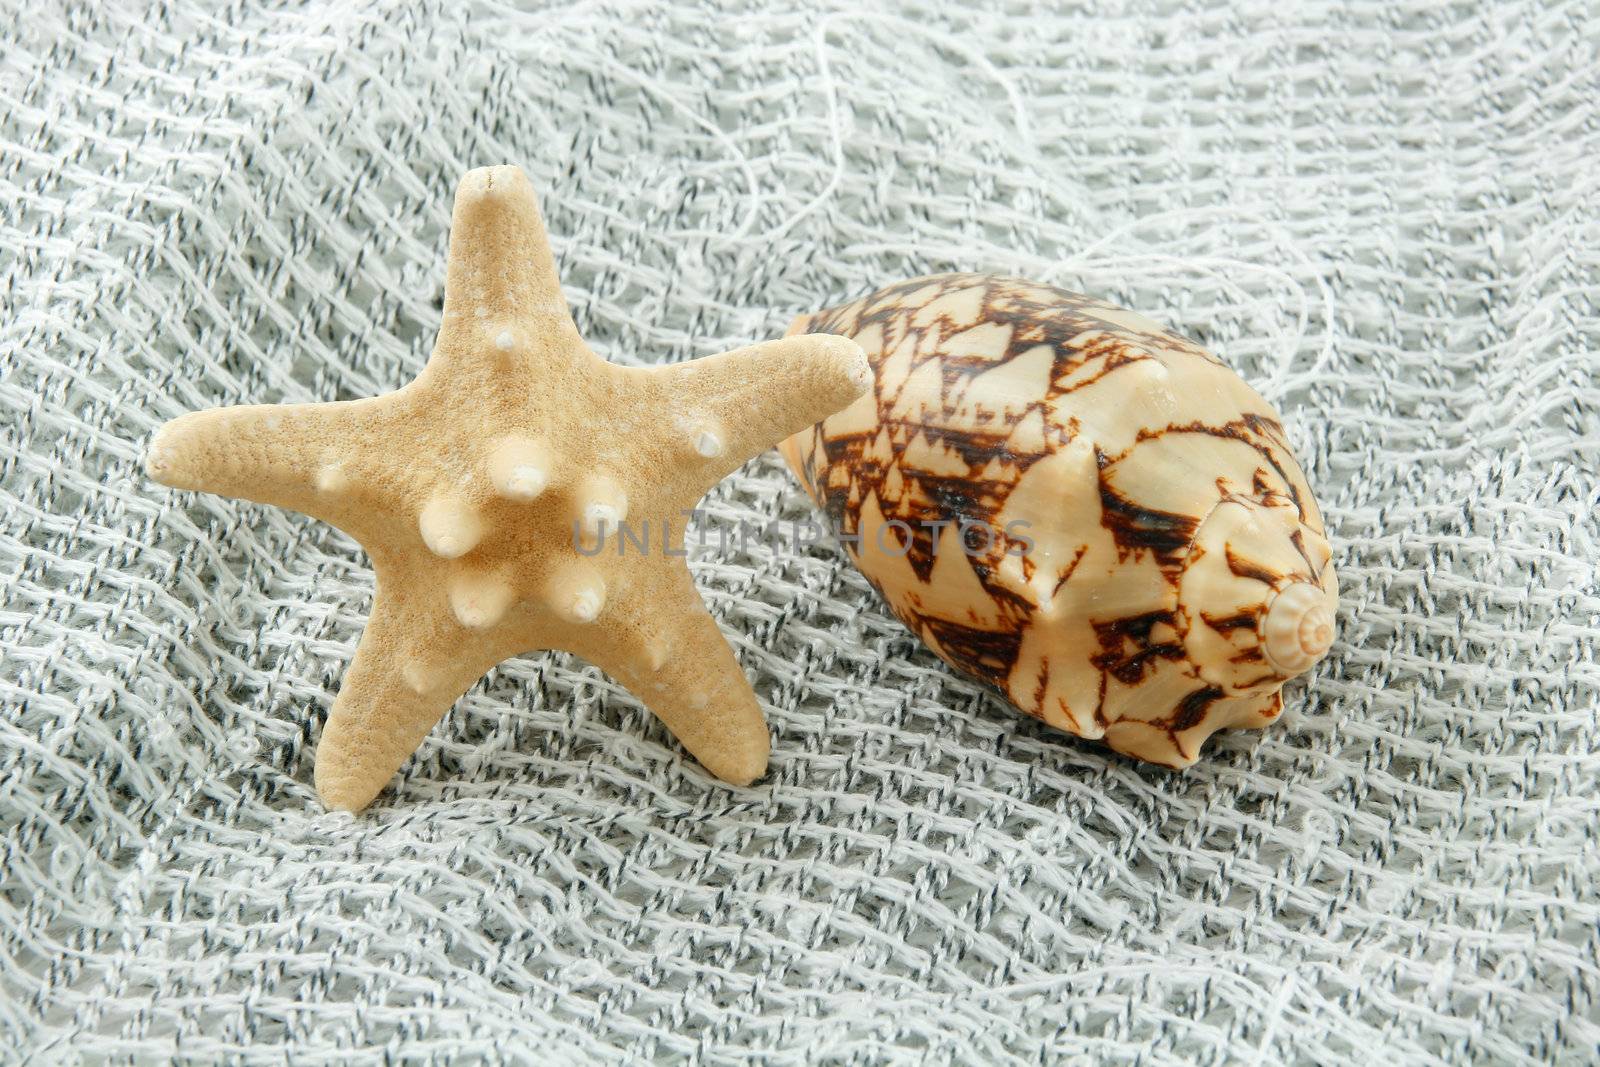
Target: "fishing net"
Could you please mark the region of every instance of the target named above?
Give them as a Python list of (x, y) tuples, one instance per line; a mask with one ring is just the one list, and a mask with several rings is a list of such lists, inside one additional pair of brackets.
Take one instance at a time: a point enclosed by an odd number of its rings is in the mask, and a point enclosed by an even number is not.
[[(805, 11), (648, 2), (509, 7), (450, 3), (28, 5), (9, 0), (0, 25), (0, 1045), (25, 1062), (411, 1063), (470, 1057), (540, 1062), (1314, 1064), (1592, 1062), (1600, 1053), (1598, 449), (1600, 445), (1600, 10), (1593, 4), (1166, 2), (996, 12), (965, 4), (841, 5)], [(314, 744), (371, 602), (371, 570), (352, 540), (303, 516), (151, 484), (140, 457), (156, 425), (197, 406), (352, 398), (397, 388), (421, 369), (438, 326), (451, 193), (467, 168), (518, 162), (539, 189), (575, 320), (595, 349), (623, 364), (683, 360), (781, 333), (790, 317), (923, 272), (988, 269), (1060, 284), (1142, 310), (1222, 355), (1278, 407), (1325, 509), (1343, 586), (1338, 642), (1268, 731), (1221, 734), (1187, 773), (1142, 766), (1022, 718), (922, 649), (833, 546), (761, 537), (690, 542), (695, 578), (767, 707), (775, 755), (767, 778), (742, 791), (712, 781), (634, 699), (590, 665), (558, 653), (507, 661), (462, 700), (362, 816), (325, 812), (310, 786)], [(771, 454), (708, 497), (706, 525), (802, 520), (810, 506)]]

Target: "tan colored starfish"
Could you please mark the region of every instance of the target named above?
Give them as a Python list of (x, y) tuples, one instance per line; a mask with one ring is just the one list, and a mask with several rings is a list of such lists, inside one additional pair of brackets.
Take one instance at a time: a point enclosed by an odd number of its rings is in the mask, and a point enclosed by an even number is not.
[[(164, 425), (151, 445), (146, 469), (158, 482), (291, 508), (335, 525), (365, 547), (377, 576), (372, 614), (323, 731), (315, 766), (316, 789), (329, 807), (357, 811), (369, 803), (452, 704), (490, 667), (511, 656), (542, 649), (567, 649), (603, 668), (645, 703), (710, 772), (733, 784), (747, 784), (765, 772), (770, 747), (754, 691), (691, 581), (684, 558), (663, 552), (661, 537), (711, 487), (749, 458), (855, 400), (871, 382), (861, 348), (845, 338), (811, 335), (773, 341), (689, 362), (645, 369), (612, 365), (589, 350), (569, 316), (531, 184), (516, 166), (471, 170), (457, 188), (442, 325), (432, 356), (415, 381), (382, 397), (335, 403), (233, 407), (191, 413)], [(641, 533), (649, 523), (649, 550), (620, 544), (621, 526)]]

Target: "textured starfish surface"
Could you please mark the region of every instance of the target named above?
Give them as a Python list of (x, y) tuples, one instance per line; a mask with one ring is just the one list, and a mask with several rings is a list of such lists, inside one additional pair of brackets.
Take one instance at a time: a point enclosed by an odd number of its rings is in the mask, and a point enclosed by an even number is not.
[[(749, 458), (855, 400), (871, 383), (862, 350), (851, 340), (817, 334), (786, 338), (675, 365), (635, 369), (609, 363), (587, 348), (569, 315), (532, 187), (518, 167), (471, 170), (457, 188), (442, 325), (433, 354), (416, 380), (382, 397), (335, 403), (230, 407), (191, 413), (162, 426), (149, 449), (146, 470), (158, 482), (291, 508), (335, 525), (363, 545), (377, 574), (373, 611), (323, 731), (316, 757), (315, 786), (329, 807), (358, 811), (370, 802), (458, 697), (493, 665), (516, 654), (545, 649), (568, 649), (604, 669), (649, 707), (709, 771), (732, 784), (747, 784), (765, 772), (769, 750), (768, 732), (754, 692), (697, 592), (683, 556), (662, 551), (661, 538), (707, 490)], [(648, 524), (653, 542), (645, 552), (620, 543), (622, 528), (642, 532)]]

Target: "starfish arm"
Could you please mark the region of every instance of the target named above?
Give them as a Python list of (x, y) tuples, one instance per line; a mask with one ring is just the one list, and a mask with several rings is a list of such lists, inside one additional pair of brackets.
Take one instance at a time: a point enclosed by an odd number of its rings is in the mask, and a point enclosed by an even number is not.
[(712, 486), (749, 460), (792, 434), (827, 417), (863, 395), (871, 385), (871, 371), (861, 347), (848, 338), (823, 334), (806, 334), (769, 341), (684, 363), (638, 373), (651, 375), (657, 388), (652, 421), (677, 439), (669, 447), (680, 459), (669, 467), (667, 494), (679, 506), (691, 506)]
[(192, 412), (164, 424), (154, 437), (146, 457), (146, 471), (155, 481), (174, 488), (203, 491), (291, 509), (323, 519), (359, 537), (363, 526), (362, 515), (370, 513), (371, 500), (364, 500), (360, 444), (378, 423), (376, 399), (318, 404), (235, 406)]
[(398, 575), (387, 581), (380, 573), (372, 613), (322, 732), (315, 759), (315, 786), (323, 801), (330, 809), (359, 811), (372, 801), (457, 699), (502, 658), (498, 641), (463, 629), (440, 607), (407, 590), (426, 586)]
[(468, 172), (458, 186), (452, 218), (443, 319), (435, 354), (527, 351), (535, 358), (547, 348), (564, 352), (580, 341), (562, 293), (554, 259), (532, 185), (518, 166), (483, 167)]
[(641, 557), (624, 594), (599, 621), (604, 637), (575, 645), (573, 649), (602, 668), (643, 702), (708, 771), (730, 784), (745, 786), (766, 773), (770, 744), (763, 713), (735, 655), (706, 608), (682, 559), (674, 557)]

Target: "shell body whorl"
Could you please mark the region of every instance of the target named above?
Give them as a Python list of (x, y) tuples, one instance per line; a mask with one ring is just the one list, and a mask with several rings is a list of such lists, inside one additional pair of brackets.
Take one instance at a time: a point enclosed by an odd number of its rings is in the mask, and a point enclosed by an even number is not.
[(1141, 316), (1053, 286), (987, 275), (940, 275), (905, 282), (796, 320), (789, 333), (841, 333), (863, 346), (874, 371), (873, 389), (849, 407), (785, 441), (780, 450), (856, 563), (901, 619), (945, 662), (1000, 689), (1022, 712), (1142, 759), (1179, 768), (1193, 763), (1204, 740), (1220, 727), (1262, 727), (1279, 717), (1282, 685), (1327, 654), (1338, 593), (1323, 521), (1274, 411), (1245, 382), (1208, 352)]

